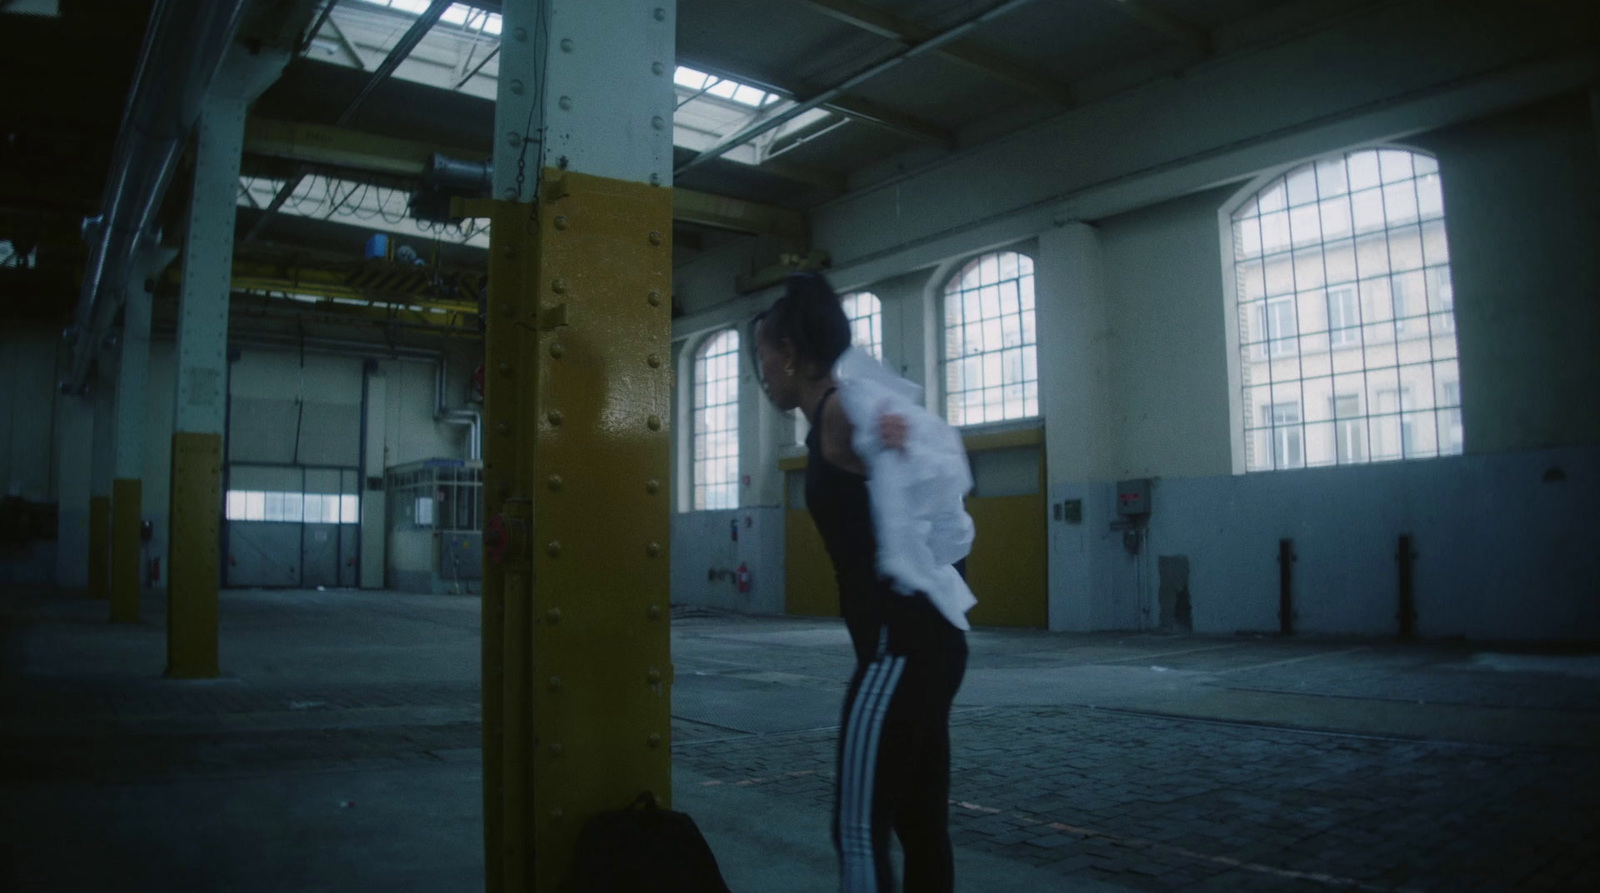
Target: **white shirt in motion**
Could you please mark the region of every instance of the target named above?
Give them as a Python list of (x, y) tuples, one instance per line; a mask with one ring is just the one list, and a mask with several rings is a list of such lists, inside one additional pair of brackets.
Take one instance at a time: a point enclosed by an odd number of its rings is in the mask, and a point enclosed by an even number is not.
[[(842, 407), (854, 427), (853, 448), (866, 467), (868, 488), (878, 546), (878, 571), (900, 594), (924, 593), (945, 618), (958, 629), (971, 629), (965, 615), (978, 601), (952, 564), (969, 554), (974, 537), (974, 525), (962, 502), (973, 483), (962, 440), (954, 427), (922, 406), (922, 388), (892, 373), (864, 351), (852, 346), (840, 357), (833, 370)], [(901, 415), (908, 425), (904, 449), (885, 449), (880, 437), (879, 418), (886, 413)]]

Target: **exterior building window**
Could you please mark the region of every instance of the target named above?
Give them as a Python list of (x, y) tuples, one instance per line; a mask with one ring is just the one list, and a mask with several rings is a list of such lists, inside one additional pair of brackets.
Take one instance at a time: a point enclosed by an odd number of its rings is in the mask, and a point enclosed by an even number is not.
[(1331, 345), (1337, 347), (1359, 344), (1361, 339), (1358, 305), (1356, 291), (1352, 286), (1327, 289), (1327, 302)]
[(943, 291), (945, 392), (947, 418), (953, 425), (964, 426), (1039, 416), (1039, 392), (1033, 260), (1014, 251), (985, 255), (968, 263), (949, 280)]
[(852, 327), (852, 344), (862, 349), (881, 362), (883, 358), (882, 314), (881, 303), (875, 295), (869, 292), (857, 292), (846, 295), (841, 299), (843, 307)]
[(1270, 416), (1272, 420), (1274, 462), (1278, 468), (1296, 468), (1304, 465), (1304, 448), (1302, 430), (1300, 424), (1302, 420), (1299, 404), (1275, 404), (1270, 407)]
[(1365, 430), (1365, 420), (1360, 410), (1360, 394), (1339, 395), (1335, 401), (1335, 410), (1337, 445), (1337, 460), (1339, 464), (1348, 464), (1365, 461), (1367, 444)]
[(1269, 181), (1229, 213), (1232, 240), (1231, 274), (1236, 312), (1229, 323), (1238, 331), (1242, 418), (1233, 421), (1242, 438), (1245, 471), (1431, 457), (1462, 452), (1458, 356), (1443, 199), (1437, 162), (1423, 153), (1385, 148), (1343, 153), (1301, 165)]
[(693, 437), (693, 506), (695, 510), (738, 508), (739, 453), (738, 372), (739, 337), (738, 331), (726, 330), (709, 338), (697, 353), (694, 372)]
[(1273, 357), (1292, 355), (1297, 347), (1295, 340), (1296, 335), (1295, 302), (1290, 298), (1269, 300), (1260, 306), (1260, 323), (1259, 328), (1265, 340), (1258, 352), (1259, 356), (1266, 356), (1270, 344), (1270, 353)]

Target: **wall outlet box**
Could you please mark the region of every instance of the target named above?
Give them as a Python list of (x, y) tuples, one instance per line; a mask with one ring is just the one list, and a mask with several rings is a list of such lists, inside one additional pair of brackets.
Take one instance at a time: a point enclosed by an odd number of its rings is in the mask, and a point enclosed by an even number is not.
[(1058, 504), (1055, 512), (1056, 520), (1072, 524), (1082, 524), (1082, 499), (1070, 499)]
[(1134, 479), (1117, 483), (1117, 513), (1122, 516), (1141, 516), (1150, 514), (1150, 479)]

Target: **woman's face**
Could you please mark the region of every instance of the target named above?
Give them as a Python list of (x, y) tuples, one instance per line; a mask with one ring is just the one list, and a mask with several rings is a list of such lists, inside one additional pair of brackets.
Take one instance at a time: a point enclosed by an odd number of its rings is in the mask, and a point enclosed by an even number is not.
[(794, 349), (792, 343), (786, 340), (780, 344), (773, 344), (764, 320), (759, 327), (755, 346), (763, 387), (768, 397), (780, 411), (788, 412), (799, 405), (798, 383), (798, 372), (790, 371), (795, 369)]

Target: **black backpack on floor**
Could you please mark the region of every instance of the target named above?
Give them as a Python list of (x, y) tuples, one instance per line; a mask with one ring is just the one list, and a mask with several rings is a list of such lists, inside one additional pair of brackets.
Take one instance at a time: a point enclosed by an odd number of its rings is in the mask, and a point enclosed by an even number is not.
[(729, 893), (712, 851), (696, 825), (687, 814), (661, 808), (653, 794), (645, 792), (628, 808), (600, 813), (586, 823), (578, 837), (574, 893)]

